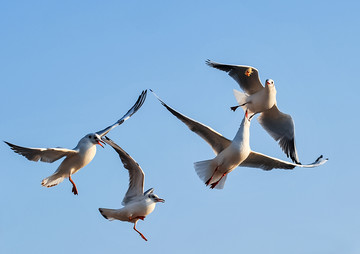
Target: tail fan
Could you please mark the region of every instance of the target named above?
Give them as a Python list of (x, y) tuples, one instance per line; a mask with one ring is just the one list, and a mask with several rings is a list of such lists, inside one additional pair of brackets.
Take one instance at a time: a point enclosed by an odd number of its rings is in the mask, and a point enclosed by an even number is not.
[(110, 221), (115, 220), (117, 209), (113, 209), (99, 208), (99, 211), (104, 218), (110, 220)]
[(47, 187), (52, 187), (57, 185), (63, 181), (64, 180), (64, 176), (59, 175), (55, 174), (53, 175), (48, 177), (42, 180), (42, 183), (41, 181), (42, 186)]
[(248, 95), (239, 91), (235, 89), (234, 88), (233, 92), (236, 99), (240, 107), (241, 106), (245, 112), (246, 109), (248, 107), (246, 106), (247, 100)]

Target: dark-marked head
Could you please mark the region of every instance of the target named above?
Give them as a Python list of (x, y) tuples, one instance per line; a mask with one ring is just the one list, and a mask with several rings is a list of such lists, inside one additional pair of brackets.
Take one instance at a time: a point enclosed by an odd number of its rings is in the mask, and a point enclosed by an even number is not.
[(155, 202), (155, 203), (160, 202), (164, 203), (165, 201), (165, 200), (160, 198), (155, 194), (153, 193), (154, 189), (152, 188), (148, 190), (143, 194), (146, 196)]

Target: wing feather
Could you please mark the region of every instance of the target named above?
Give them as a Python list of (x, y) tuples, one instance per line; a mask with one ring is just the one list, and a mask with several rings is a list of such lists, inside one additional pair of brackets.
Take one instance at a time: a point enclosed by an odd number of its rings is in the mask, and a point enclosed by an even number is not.
[(266, 111), (262, 112), (258, 118), (259, 122), (262, 126), (279, 144), (282, 149), (287, 156), (291, 158), (294, 163), (300, 164), (296, 148), (295, 141), (295, 129), (294, 122), (291, 116), (287, 114), (281, 113), (275, 104), (272, 108)]
[(313, 163), (305, 165), (297, 164), (290, 162), (288, 162), (275, 158), (259, 153), (251, 151), (249, 155), (239, 166), (243, 167), (247, 167), (260, 168), (264, 170), (271, 170), (275, 168), (284, 169), (292, 169), (295, 167), (310, 168), (319, 166), (325, 163), (328, 159), (323, 159), (322, 155), (316, 159)]
[(78, 154), (78, 152), (74, 150), (63, 148), (29, 148), (15, 145), (11, 143), (4, 141), (14, 152), (19, 154), (27, 158), (28, 160), (37, 162), (38, 161), (46, 162), (51, 163), (65, 156), (70, 156), (76, 154)]
[(122, 202), (123, 206), (140, 196), (143, 196), (144, 192), (144, 178), (145, 176), (143, 171), (137, 162), (126, 152), (114, 142), (112, 140), (105, 136), (105, 139), (103, 139), (106, 143), (113, 147), (114, 150), (118, 153), (121, 160), (124, 166), (128, 171), (129, 173), (129, 187)]
[(125, 115), (112, 125), (111, 125), (100, 131), (96, 132), (100, 137), (102, 137), (108, 133), (111, 130), (116, 127), (120, 125), (138, 111), (138, 110), (143, 104), (146, 98), (147, 92), (147, 90), (144, 90), (138, 98), (134, 105), (131, 107)]
[(250, 95), (255, 93), (264, 88), (260, 81), (258, 71), (257, 69), (250, 66), (232, 65), (222, 64), (214, 62), (208, 59), (206, 62), (207, 65), (214, 68), (227, 72), (240, 86), (246, 93)]
[(197, 134), (201, 137), (211, 146), (213, 150), (216, 155), (222, 151), (231, 144), (231, 141), (226, 138), (211, 128), (186, 116), (178, 112), (169, 106), (164, 102), (151, 90), (164, 107), (180, 120), (185, 124), (187, 125), (189, 129)]

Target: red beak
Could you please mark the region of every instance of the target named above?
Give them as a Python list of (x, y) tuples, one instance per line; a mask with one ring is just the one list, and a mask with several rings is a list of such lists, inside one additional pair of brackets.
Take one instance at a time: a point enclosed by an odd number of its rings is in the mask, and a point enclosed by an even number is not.
[[(105, 144), (105, 142), (101, 140), (98, 140), (98, 143), (100, 146), (104, 148), (104, 146), (101, 143)], [(100, 142), (102, 142), (100, 143)]]

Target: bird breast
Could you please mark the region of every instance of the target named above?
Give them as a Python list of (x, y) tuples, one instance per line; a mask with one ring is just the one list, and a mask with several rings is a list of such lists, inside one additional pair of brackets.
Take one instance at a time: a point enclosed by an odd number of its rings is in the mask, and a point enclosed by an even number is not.
[(141, 201), (130, 203), (126, 205), (123, 209), (123, 210), (128, 218), (130, 217), (135, 218), (135, 217), (144, 216), (144, 217), (150, 214), (155, 208), (156, 203), (155, 203), (148, 198)]
[(248, 104), (248, 108), (251, 112), (256, 113), (265, 111), (273, 107), (276, 102), (276, 91), (274, 86), (267, 86), (266, 88), (262, 89), (258, 92), (249, 96), (247, 101), (251, 102)]

